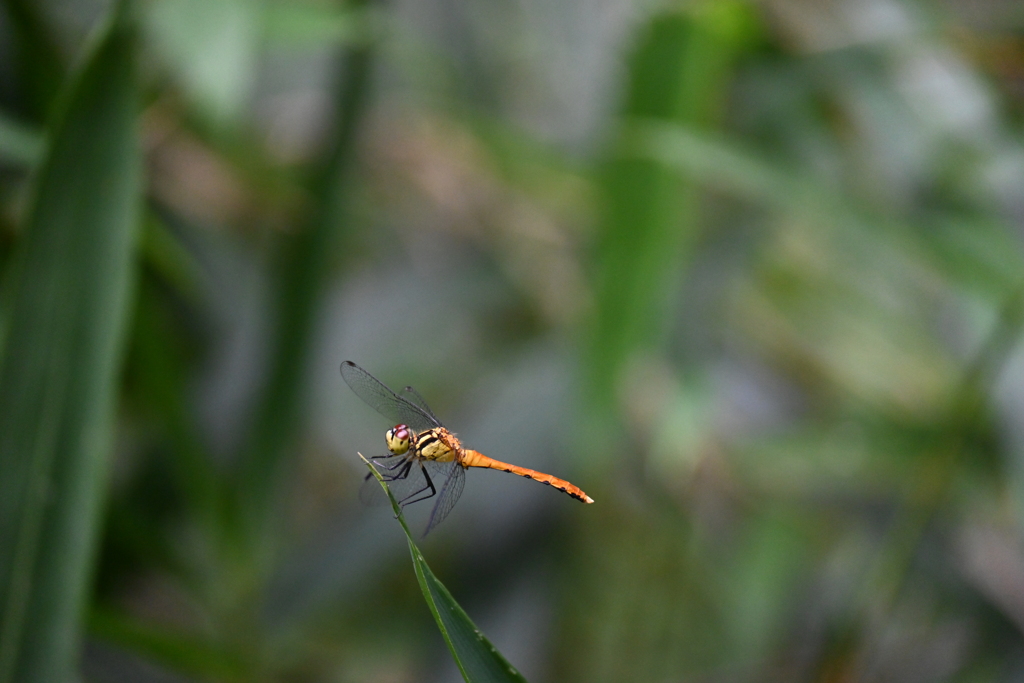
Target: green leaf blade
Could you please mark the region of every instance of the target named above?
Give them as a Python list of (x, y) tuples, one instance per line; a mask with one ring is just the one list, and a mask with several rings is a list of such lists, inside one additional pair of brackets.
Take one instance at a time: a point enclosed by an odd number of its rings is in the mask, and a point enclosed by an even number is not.
[(526, 681), (522, 676), (485, 637), (476, 627), (446, 588), (435, 576), (410, 538), (409, 542), (414, 564), (421, 588), (432, 604), (434, 615), (465, 679), (473, 683), (481, 682)]
[(118, 24), (102, 37), (65, 95), (40, 169), (6, 298), (11, 303), (0, 356), (0, 504), (0, 622), (0, 681), (67, 681), (72, 671), (95, 546), (110, 447), (117, 373), (131, 284), (131, 263), (141, 195), (142, 162), (136, 127), (138, 108), (132, 40), (126, 28)]
[(594, 314), (586, 367), (589, 399), (599, 415), (606, 419), (616, 403), (617, 386), (632, 360), (664, 345), (673, 318), (674, 296), (690, 260), (690, 253), (699, 235), (699, 199), (692, 179), (684, 170), (652, 154), (640, 154), (628, 144), (634, 119), (711, 129), (717, 126), (718, 111), (733, 78), (734, 64), (744, 46), (742, 37), (748, 23), (747, 10), (738, 3), (709, 3), (702, 10), (670, 8), (655, 14), (641, 32), (635, 51), (630, 55), (618, 130), (600, 166), (597, 181), (602, 204), (593, 253)]
[(518, 672), (476, 626), (442, 583), (434, 575), (417, 546), (401, 512), (400, 507), (378, 471), (360, 454), (389, 497), (394, 511), (407, 537), (415, 573), (428, 606), (464, 679), (469, 683), (526, 683), (526, 679)]

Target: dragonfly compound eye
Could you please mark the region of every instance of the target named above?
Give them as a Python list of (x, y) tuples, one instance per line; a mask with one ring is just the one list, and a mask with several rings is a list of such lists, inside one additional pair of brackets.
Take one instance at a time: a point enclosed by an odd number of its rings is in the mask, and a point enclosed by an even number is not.
[(387, 431), (386, 436), (387, 447), (392, 454), (399, 455), (406, 453), (409, 449), (411, 440), (411, 434), (407, 426), (400, 424)]

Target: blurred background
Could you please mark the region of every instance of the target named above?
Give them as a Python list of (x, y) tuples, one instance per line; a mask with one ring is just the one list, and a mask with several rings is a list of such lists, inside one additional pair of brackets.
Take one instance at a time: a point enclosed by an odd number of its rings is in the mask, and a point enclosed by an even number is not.
[[(115, 383), (115, 418), (95, 524), (77, 667), (81, 681), (443, 682), (460, 678), (417, 588), (403, 535), (387, 510), (360, 506), (361, 453), (383, 454), (386, 423), (343, 384), (338, 365), (349, 358), (394, 388), (412, 384), (467, 445), (496, 458), (568, 478), (597, 500), (592, 507), (513, 475), (470, 470), (463, 499), (421, 546), (434, 571), (497, 647), (530, 681), (1017, 681), (1024, 675), (1024, 359), (1018, 344), (1024, 317), (1024, 6), (1011, 0), (512, 1), (140, 0), (131, 4), (142, 198)], [(5, 0), (0, 7), (0, 287), (46, 278), (17, 261), (60, 101), (112, 4), (101, 0)], [(422, 529), (429, 503), (408, 508), (410, 522)]]

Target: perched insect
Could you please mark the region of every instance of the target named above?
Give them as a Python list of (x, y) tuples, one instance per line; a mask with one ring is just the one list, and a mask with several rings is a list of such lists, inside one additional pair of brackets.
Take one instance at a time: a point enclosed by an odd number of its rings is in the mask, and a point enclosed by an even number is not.
[[(438, 496), (424, 534), (429, 532), (447, 516), (461, 495), (465, 481), (465, 470), (470, 467), (490, 468), (516, 474), (554, 487), (584, 503), (594, 503), (592, 499), (579, 488), (569, 482), (547, 474), (492, 459), (474, 450), (464, 448), (458, 438), (441, 423), (416, 391), (408, 386), (399, 395), (350, 360), (341, 364), (341, 375), (357, 396), (387, 419), (396, 423), (384, 436), (390, 454), (372, 457), (399, 503), (403, 506)], [(377, 482), (367, 482), (375, 488)]]

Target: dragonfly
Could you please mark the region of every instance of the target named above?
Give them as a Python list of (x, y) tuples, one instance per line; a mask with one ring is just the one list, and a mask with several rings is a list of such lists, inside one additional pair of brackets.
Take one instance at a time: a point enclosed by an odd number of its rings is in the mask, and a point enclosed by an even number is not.
[[(475, 450), (464, 448), (456, 435), (444, 426), (414, 389), (408, 386), (398, 394), (352, 361), (344, 361), (341, 366), (342, 377), (356, 395), (395, 425), (384, 434), (388, 453), (371, 458), (401, 506), (437, 497), (424, 533), (428, 533), (445, 519), (460, 497), (464, 487), (466, 470), (471, 467), (489, 468), (511, 473), (549, 485), (584, 503), (594, 503), (593, 499), (576, 486), (565, 480), (527, 468), (495, 460)], [(363, 490), (381, 491), (376, 482), (366, 481)]]

